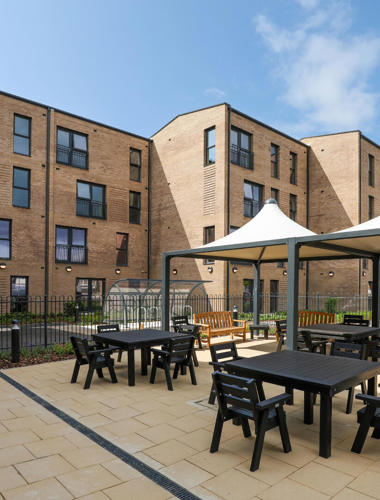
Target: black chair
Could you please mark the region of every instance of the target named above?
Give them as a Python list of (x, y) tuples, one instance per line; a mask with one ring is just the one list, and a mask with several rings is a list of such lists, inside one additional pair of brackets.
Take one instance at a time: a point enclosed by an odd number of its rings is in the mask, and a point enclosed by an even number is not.
[[(231, 361), (242, 359), (238, 354), (235, 342), (231, 341), (231, 342), (219, 344), (210, 345), (211, 362), (209, 364), (213, 366), (214, 372), (219, 371), (219, 372), (224, 371), (225, 365), (226, 362)], [(209, 396), (208, 404), (215, 404), (216, 394), (213, 384)]]
[(250, 469), (253, 472), (259, 468), (260, 460), (265, 436), (265, 432), (278, 426), (280, 431), (283, 448), (285, 453), (291, 452), (291, 448), (283, 405), (291, 400), (291, 395), (287, 394), (282, 394), (263, 401), (259, 401), (255, 380), (224, 373), (216, 371), (212, 374), (218, 402), (218, 411), (210, 451), (211, 453), (218, 452), (224, 422), (234, 419), (239, 418), (242, 424), (244, 437), (250, 437), (251, 433), (248, 420), (253, 420), (255, 423), (255, 431), (256, 437)]
[[(97, 331), (98, 333), (111, 332), (119, 332), (120, 330), (119, 325), (117, 324), (110, 324), (112, 325), (106, 324), (102, 324), (104, 325), (98, 325), (97, 327)], [(116, 361), (121, 362), (122, 354), (123, 350), (120, 347), (114, 346), (109, 345), (108, 347), (114, 351), (118, 351), (118, 357)]]
[[(298, 334), (297, 339), (297, 350), (311, 352), (319, 352), (322, 354), (326, 354), (326, 346), (328, 342), (327, 340), (319, 339), (313, 339), (309, 332), (306, 331), (301, 334), (303, 335)], [(276, 332), (278, 339), (276, 351), (279, 352), (281, 351), (286, 342), (287, 328), (287, 320), (276, 320)]]
[(172, 392), (173, 388), (170, 372), (170, 365), (174, 363), (175, 364), (173, 376), (173, 379), (176, 379), (178, 375), (179, 369), (181, 369), (181, 375), (186, 375), (186, 367), (189, 367), (192, 384), (197, 385), (192, 357), (192, 353), (194, 348), (194, 336), (184, 336), (176, 338), (170, 339), (169, 343), (165, 346), (165, 349), (160, 349), (152, 348), (153, 357), (150, 383), (154, 384), (156, 372), (156, 368), (162, 368), (165, 372), (168, 389)]
[[(171, 318), (173, 326), (174, 331), (177, 333), (181, 333), (187, 335), (192, 334), (198, 343), (199, 349), (202, 349), (202, 345), (200, 337), (199, 328), (197, 325), (192, 324), (188, 322), (188, 316), (184, 315), (185, 316), (174, 316)], [(196, 353), (194, 347), (193, 354), (193, 358), (194, 366), (198, 367), (199, 364)]]
[[(336, 342), (338, 341), (332, 343), (331, 348), (330, 355), (350, 358), (355, 359), (365, 360), (367, 357), (366, 352), (367, 354), (366, 344), (357, 344), (345, 342)], [(352, 411), (353, 400), (354, 394), (354, 387), (348, 388), (348, 392), (349, 390), (346, 408), (346, 414), (350, 414)], [(365, 383), (362, 381), (361, 386), (362, 390), (364, 393), (366, 392)]]
[(343, 320), (343, 324), (348, 325), (358, 325), (362, 320), (363, 322), (363, 315), (359, 314), (345, 314)]
[(363, 402), (367, 405), (357, 412), (357, 420), (360, 425), (357, 432), (351, 451), (357, 453), (361, 453), (365, 441), (370, 427), (374, 428), (371, 438), (380, 439), (380, 398), (374, 396), (363, 394), (359, 394), (355, 397)]
[(71, 383), (76, 383), (80, 367), (80, 366), (89, 364), (89, 366), (84, 388), (85, 389), (89, 389), (92, 379), (94, 370), (96, 370), (99, 378), (103, 378), (102, 368), (108, 368), (112, 382), (113, 383), (117, 383), (117, 378), (114, 369), (114, 361), (111, 357), (113, 350), (112, 348), (97, 349), (95, 345), (89, 345), (88, 340), (75, 336), (71, 336), (70, 338), (76, 356), (76, 360), (71, 380)]

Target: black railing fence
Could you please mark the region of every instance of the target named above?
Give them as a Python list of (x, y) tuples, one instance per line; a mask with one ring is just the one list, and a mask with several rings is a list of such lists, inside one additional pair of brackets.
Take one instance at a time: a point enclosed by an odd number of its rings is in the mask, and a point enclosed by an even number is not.
[[(97, 325), (103, 323), (119, 323), (122, 329), (131, 329), (152, 327), (161, 328), (161, 295), (156, 293), (151, 294), (139, 294), (109, 295), (104, 299), (100, 296), (94, 296), (77, 298), (69, 296), (65, 297), (0, 297), (0, 351), (10, 350), (12, 320), (16, 319), (20, 327), (22, 348), (28, 348), (66, 343), (72, 334), (90, 338), (96, 331)], [(253, 300), (250, 294), (234, 296), (210, 295), (192, 295), (176, 293), (170, 295), (170, 316), (187, 314), (191, 319), (193, 314), (198, 312), (231, 310), (235, 304), (238, 308), (239, 316), (246, 319), (252, 319)], [(371, 298), (366, 296), (346, 297), (330, 297), (315, 295), (299, 296), (299, 309), (325, 311), (337, 313), (337, 322), (342, 319), (344, 313), (361, 313), (366, 318), (371, 319)], [(287, 301), (286, 295), (278, 295), (262, 294), (261, 299), (260, 321), (273, 325), (275, 319), (286, 317)]]

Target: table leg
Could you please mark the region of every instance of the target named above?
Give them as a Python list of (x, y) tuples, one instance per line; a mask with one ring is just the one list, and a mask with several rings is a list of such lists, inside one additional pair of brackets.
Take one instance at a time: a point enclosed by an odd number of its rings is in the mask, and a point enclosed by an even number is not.
[(135, 384), (135, 352), (134, 348), (129, 348), (128, 351), (128, 385), (130, 386), (134, 386)]
[(143, 347), (141, 349), (141, 375), (147, 375), (147, 367), (148, 359), (147, 353), (148, 355), (147, 348)]
[(252, 341), (254, 338), (254, 330), (251, 326), (250, 329), (250, 337)]
[(291, 400), (286, 404), (289, 405), (293, 405), (294, 403), (294, 389), (292, 387), (286, 386), (285, 389), (286, 393), (290, 395), (291, 395)]
[(264, 331), (264, 339), (267, 340), (268, 340), (269, 329), (267, 328), (265, 328)]
[(313, 423), (313, 404), (314, 394), (310, 392), (304, 391), (304, 423), (308, 425), (314, 424)]
[(332, 420), (332, 397), (328, 392), (321, 391), (320, 416), (320, 427), (319, 450), (319, 454), (321, 457), (328, 458), (331, 456), (331, 442)]
[(368, 380), (368, 394), (370, 395), (377, 396), (377, 376), (374, 376)]

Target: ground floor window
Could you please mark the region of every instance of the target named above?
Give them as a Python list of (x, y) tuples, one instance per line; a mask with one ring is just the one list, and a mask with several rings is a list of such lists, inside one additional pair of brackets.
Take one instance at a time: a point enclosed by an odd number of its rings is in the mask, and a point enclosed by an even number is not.
[[(253, 311), (254, 286), (254, 279), (243, 279), (243, 312), (248, 313)], [(260, 280), (259, 291), (261, 299), (260, 302), (260, 313), (264, 312), (263, 311), (263, 298), (264, 280)]]
[(277, 312), (278, 310), (278, 305), (279, 285), (279, 281), (277, 280), (270, 280), (270, 312)]
[(102, 308), (105, 291), (105, 279), (93, 278), (76, 278), (76, 300), (79, 304), (80, 310), (82, 311), (93, 312), (100, 311)]
[(28, 277), (22, 276), (11, 276), (11, 281), (10, 285), (11, 291), (11, 312), (26, 312), (28, 309)]

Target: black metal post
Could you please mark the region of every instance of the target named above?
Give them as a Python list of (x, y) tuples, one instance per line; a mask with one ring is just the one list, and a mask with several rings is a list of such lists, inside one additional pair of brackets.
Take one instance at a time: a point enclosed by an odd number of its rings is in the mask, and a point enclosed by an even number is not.
[(287, 337), (286, 350), (296, 350), (297, 346), (298, 326), (298, 296), (299, 274), (299, 247), (295, 239), (290, 239), (288, 246), (288, 283), (287, 306)]
[(234, 305), (233, 308), (232, 316), (234, 320), (238, 320), (238, 306), (236, 305)]
[(161, 329), (165, 331), (169, 331), (169, 321), (170, 299), (170, 263), (171, 257), (164, 253), (162, 259), (162, 291), (161, 320)]
[(79, 305), (77, 301), (75, 304), (75, 323), (78, 323), (79, 319)]
[(48, 341), (47, 320), (48, 318), (48, 298), (45, 294), (44, 296), (44, 346), (47, 347)]
[(260, 322), (260, 299), (261, 301), (260, 292), (260, 264), (258, 263), (254, 263), (254, 286), (253, 309), (253, 323), (255, 324), (259, 324)]
[(18, 363), (20, 359), (20, 328), (16, 319), (15, 319), (11, 321), (13, 324), (11, 330), (11, 357), (12, 363)]
[(379, 296), (379, 292), (380, 288), (379, 284), (380, 276), (380, 272), (379, 257), (375, 257), (373, 260), (373, 268), (372, 291), (372, 326), (378, 327), (379, 325), (380, 314), (379, 307), (380, 303)]

